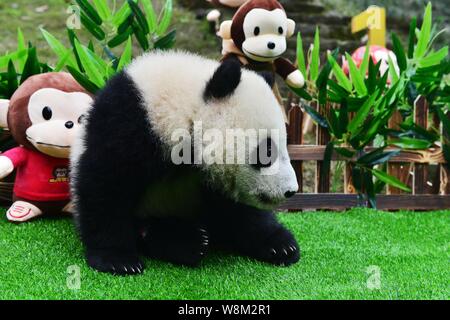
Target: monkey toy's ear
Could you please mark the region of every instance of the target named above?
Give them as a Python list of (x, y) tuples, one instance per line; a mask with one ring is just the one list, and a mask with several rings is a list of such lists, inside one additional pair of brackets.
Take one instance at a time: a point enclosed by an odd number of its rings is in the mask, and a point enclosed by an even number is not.
[(294, 20), (290, 19), (288, 19), (288, 24), (287, 37), (290, 37), (294, 35), (295, 31), (296, 24)]
[(218, 32), (218, 36), (225, 40), (230, 40), (231, 38), (231, 32), (232, 20), (223, 21)]
[(7, 128), (8, 128), (7, 120), (7, 116), (9, 107), (9, 100), (6, 100), (0, 99), (0, 128), (6, 129)]

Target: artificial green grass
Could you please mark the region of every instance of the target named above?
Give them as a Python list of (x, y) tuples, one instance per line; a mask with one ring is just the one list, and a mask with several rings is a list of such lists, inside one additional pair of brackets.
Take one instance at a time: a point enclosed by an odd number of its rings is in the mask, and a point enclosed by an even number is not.
[[(83, 258), (82, 249), (70, 219), (43, 219), (20, 225), (15, 225), (7, 222), (2, 210), (0, 222), (0, 299), (446, 299), (450, 298), (449, 281), (450, 277), (449, 260), (450, 211), (423, 213), (404, 212), (390, 213), (360, 209), (356, 209), (343, 213), (319, 212), (292, 214), (280, 214), (280, 218), (296, 235), (302, 249), (302, 258), (299, 264), (286, 268), (275, 267), (244, 258), (215, 253), (209, 255), (197, 270), (155, 261), (147, 261), (144, 275), (131, 277), (119, 277), (98, 273), (88, 268)], [(79, 265), (81, 272), (81, 289), (75, 290), (67, 288), (68, 266)], [(370, 266), (377, 266), (381, 273), (380, 289), (369, 289), (366, 284), (370, 275)]]

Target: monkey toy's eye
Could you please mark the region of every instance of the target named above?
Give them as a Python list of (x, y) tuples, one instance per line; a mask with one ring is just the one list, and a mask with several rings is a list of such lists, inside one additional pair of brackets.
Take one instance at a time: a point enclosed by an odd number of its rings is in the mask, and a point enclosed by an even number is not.
[(83, 123), (85, 119), (85, 115), (81, 115), (78, 119), (78, 123), (81, 124)]
[(50, 107), (46, 106), (47, 107), (44, 107), (42, 111), (42, 115), (45, 120), (50, 120), (52, 117), (52, 111)]
[(254, 35), (257, 36), (260, 34), (260, 28), (259, 27), (255, 27), (254, 31)]
[(279, 27), (278, 30), (279, 34), (283, 34), (284, 33), (284, 29), (281, 27)]

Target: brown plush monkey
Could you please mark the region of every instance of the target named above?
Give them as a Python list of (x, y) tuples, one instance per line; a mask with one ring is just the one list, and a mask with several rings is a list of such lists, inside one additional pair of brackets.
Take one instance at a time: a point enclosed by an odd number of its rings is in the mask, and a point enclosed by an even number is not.
[(30, 77), (16, 91), (9, 102), (4, 100), (0, 102), (0, 126), (8, 127), (13, 137), (20, 146), (10, 150), (0, 155), (0, 178), (7, 176), (16, 168), (17, 171), (14, 189), (14, 203), (7, 212), (7, 217), (10, 221), (19, 222), (27, 221), (44, 213), (57, 213), (69, 210), (69, 154), (71, 146), (84, 114), (92, 104), (92, 99), (69, 73), (48, 73)]
[(279, 74), (286, 82), (290, 86), (300, 88), (304, 86), (304, 78), (300, 71), (286, 59), (281, 57), (285, 52), (287, 48), (286, 39), (294, 34), (295, 28), (295, 22), (287, 18), (286, 13), (282, 5), (277, 0), (251, 0), (243, 4), (236, 13), (231, 21), (226, 21), (221, 24), (219, 35), (223, 40), (223, 49), (224, 59), (234, 58), (238, 58), (241, 63), (249, 69), (256, 71), (268, 71)]

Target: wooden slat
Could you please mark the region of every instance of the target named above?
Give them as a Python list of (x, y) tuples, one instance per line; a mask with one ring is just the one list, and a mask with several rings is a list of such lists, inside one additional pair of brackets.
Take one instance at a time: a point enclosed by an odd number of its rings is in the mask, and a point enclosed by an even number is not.
[[(411, 172), (414, 166), (410, 163), (394, 163), (390, 162), (387, 166), (387, 170), (388, 174), (396, 178), (408, 186), (412, 188), (412, 181), (410, 172)], [(399, 130), (399, 125), (403, 122), (402, 117), (399, 111), (395, 111), (389, 121), (389, 128)], [(400, 189), (396, 188), (391, 185), (387, 185), (387, 194), (401, 194), (406, 193)]]
[[(413, 188), (412, 189), (414, 194), (427, 194), (431, 191), (427, 183), (429, 174), (428, 165), (422, 164), (414, 164)], [(428, 129), (428, 105), (424, 97), (420, 97), (415, 103), (414, 112), (415, 123), (424, 129)]]
[[(441, 163), (446, 163), (440, 148), (431, 148), (427, 150), (417, 150), (403, 151), (398, 155), (392, 158), (389, 162), (404, 162), (427, 163), (439, 164)], [(288, 145), (288, 149), (291, 159), (291, 160), (312, 161), (320, 161), (324, 159), (325, 146), (301, 145)], [(345, 160), (338, 154), (334, 152), (332, 160)], [(364, 150), (368, 152), (372, 151), (376, 148), (369, 147)], [(388, 148), (385, 150), (395, 150), (395, 148)]]
[[(302, 129), (303, 121), (303, 113), (301, 109), (298, 104), (294, 103), (291, 95), (291, 99), (288, 99), (288, 104), (292, 104), (290, 107), (288, 115), (289, 122), (288, 129), (288, 144), (303, 144), (303, 127)], [(299, 192), (303, 192), (303, 161), (295, 160), (291, 162), (296, 173), (298, 185), (299, 185)]]
[[(330, 191), (330, 172), (325, 172), (324, 167), (324, 162), (320, 160), (316, 163), (315, 188), (316, 193), (326, 193)], [(330, 140), (330, 136), (328, 131), (320, 126), (316, 126), (316, 145), (322, 145), (326, 146)], [(324, 106), (317, 105), (317, 111), (325, 117), (331, 107), (328, 103)]]
[[(450, 164), (441, 164), (440, 167), (440, 188), (439, 193), (442, 195), (446, 195), (450, 194)], [(450, 140), (450, 132), (446, 132), (443, 128), (441, 128), (442, 132), (442, 135), (449, 140)], [(450, 112), (447, 112), (446, 116), (450, 121)]]
[[(358, 196), (350, 194), (331, 194), (298, 194), (291, 198), (278, 209), (283, 210), (296, 211), (312, 209), (325, 210), (345, 210), (354, 207), (358, 205)], [(435, 210), (450, 209), (450, 195), (413, 195), (403, 194), (401, 195), (381, 195), (377, 196), (377, 208), (380, 210)]]

